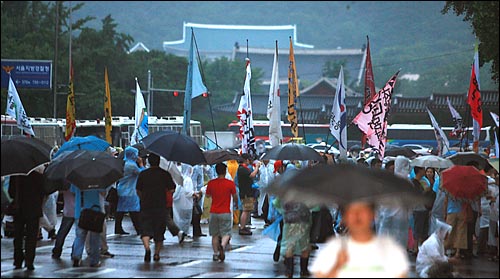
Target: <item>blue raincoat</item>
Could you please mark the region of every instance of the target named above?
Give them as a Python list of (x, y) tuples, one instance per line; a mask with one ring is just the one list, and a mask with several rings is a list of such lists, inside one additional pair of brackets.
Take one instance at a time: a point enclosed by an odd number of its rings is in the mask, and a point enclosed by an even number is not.
[(124, 160), (125, 161), (124, 168), (124, 176), (118, 181), (117, 188), (118, 199), (117, 210), (119, 212), (136, 212), (140, 211), (140, 201), (138, 196), (136, 192), (136, 185), (139, 174), (144, 168), (139, 168), (136, 162), (138, 155), (138, 149), (130, 146), (125, 148), (124, 153), (125, 151)]

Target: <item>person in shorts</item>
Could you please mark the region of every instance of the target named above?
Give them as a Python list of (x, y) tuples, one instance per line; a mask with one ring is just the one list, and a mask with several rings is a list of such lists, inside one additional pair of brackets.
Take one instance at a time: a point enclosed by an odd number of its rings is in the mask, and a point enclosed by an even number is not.
[(216, 168), (217, 178), (210, 180), (207, 186), (206, 193), (207, 197), (212, 197), (212, 203), (210, 208), (209, 233), (212, 238), (212, 245), (214, 253), (213, 260), (223, 262), (225, 258), (225, 250), (231, 237), (232, 221), (232, 217), (230, 208), (231, 204), (231, 196), (233, 201), (237, 201), (236, 189), (233, 181), (225, 178), (227, 169), (227, 166), (223, 163), (217, 163)]
[(154, 261), (160, 261), (160, 253), (162, 246), (166, 229), (167, 210), (165, 197), (167, 191), (175, 189), (175, 184), (170, 173), (159, 167), (160, 159), (158, 155), (152, 153), (148, 155), (148, 160), (150, 167), (140, 172), (137, 182), (136, 190), (140, 199), (141, 229), (141, 237), (145, 250), (144, 262), (151, 262), (150, 238), (153, 238), (155, 243)]
[(246, 227), (248, 221), (250, 217), (250, 212), (254, 210), (255, 199), (253, 195), (253, 191), (252, 186), (254, 178), (258, 175), (259, 171), (260, 163), (259, 161), (255, 167), (252, 166), (252, 157), (248, 154), (242, 154), (243, 162), (239, 166), (237, 172), (237, 180), (239, 191), (239, 196), (242, 203), (243, 209), (240, 219), (239, 230), (239, 235), (251, 235), (252, 233), (249, 228)]

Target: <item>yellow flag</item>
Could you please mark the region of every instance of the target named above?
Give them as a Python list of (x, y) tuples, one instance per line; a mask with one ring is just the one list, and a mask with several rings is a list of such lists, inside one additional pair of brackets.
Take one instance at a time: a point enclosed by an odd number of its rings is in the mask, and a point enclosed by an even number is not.
[(69, 141), (74, 134), (76, 129), (76, 121), (75, 100), (75, 96), (73, 82), (73, 70), (71, 60), (70, 63), (70, 70), (69, 91), (67, 97), (66, 117), (65, 140)]
[(107, 142), (112, 145), (112, 139), (111, 135), (112, 127), (112, 114), (111, 105), (110, 90), (109, 85), (107, 68), (105, 68), (105, 92), (104, 101), (105, 131), (105, 137)]
[(289, 64), (288, 77), (288, 114), (287, 118), (291, 125), (291, 132), (293, 133), (294, 137), (298, 137), (298, 121), (297, 114), (295, 108), (296, 98), (300, 96), (297, 76), (293, 48), (292, 40), (290, 36)]

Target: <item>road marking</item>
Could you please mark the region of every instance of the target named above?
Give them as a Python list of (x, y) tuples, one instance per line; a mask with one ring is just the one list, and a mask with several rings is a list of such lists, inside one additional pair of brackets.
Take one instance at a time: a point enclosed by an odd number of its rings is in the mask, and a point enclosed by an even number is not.
[(111, 268), (107, 268), (101, 269), (84, 266), (76, 268), (74, 267), (62, 269), (54, 271), (54, 273), (63, 273), (79, 275), (78, 278), (89, 278), (108, 273), (115, 271), (117, 269)]
[(201, 260), (194, 260), (196, 261), (189, 262), (184, 264), (178, 265), (178, 267), (187, 267), (199, 264), (205, 261)]
[(250, 273), (243, 273), (235, 277), (232, 278), (248, 278), (252, 276), (252, 274)]
[(233, 249), (229, 252), (240, 252), (248, 250), (254, 247), (252, 246), (245, 246), (240, 248), (234, 249)]

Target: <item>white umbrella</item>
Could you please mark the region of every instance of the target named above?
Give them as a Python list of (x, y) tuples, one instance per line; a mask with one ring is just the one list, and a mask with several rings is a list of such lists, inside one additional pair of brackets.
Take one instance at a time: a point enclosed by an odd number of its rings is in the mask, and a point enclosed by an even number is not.
[(427, 155), (425, 156), (420, 156), (412, 160), (411, 161), (410, 165), (413, 167), (417, 166), (419, 167), (423, 167), (428, 168), (426, 167), (439, 168), (448, 168), (454, 165), (452, 161), (449, 159), (433, 155)]

